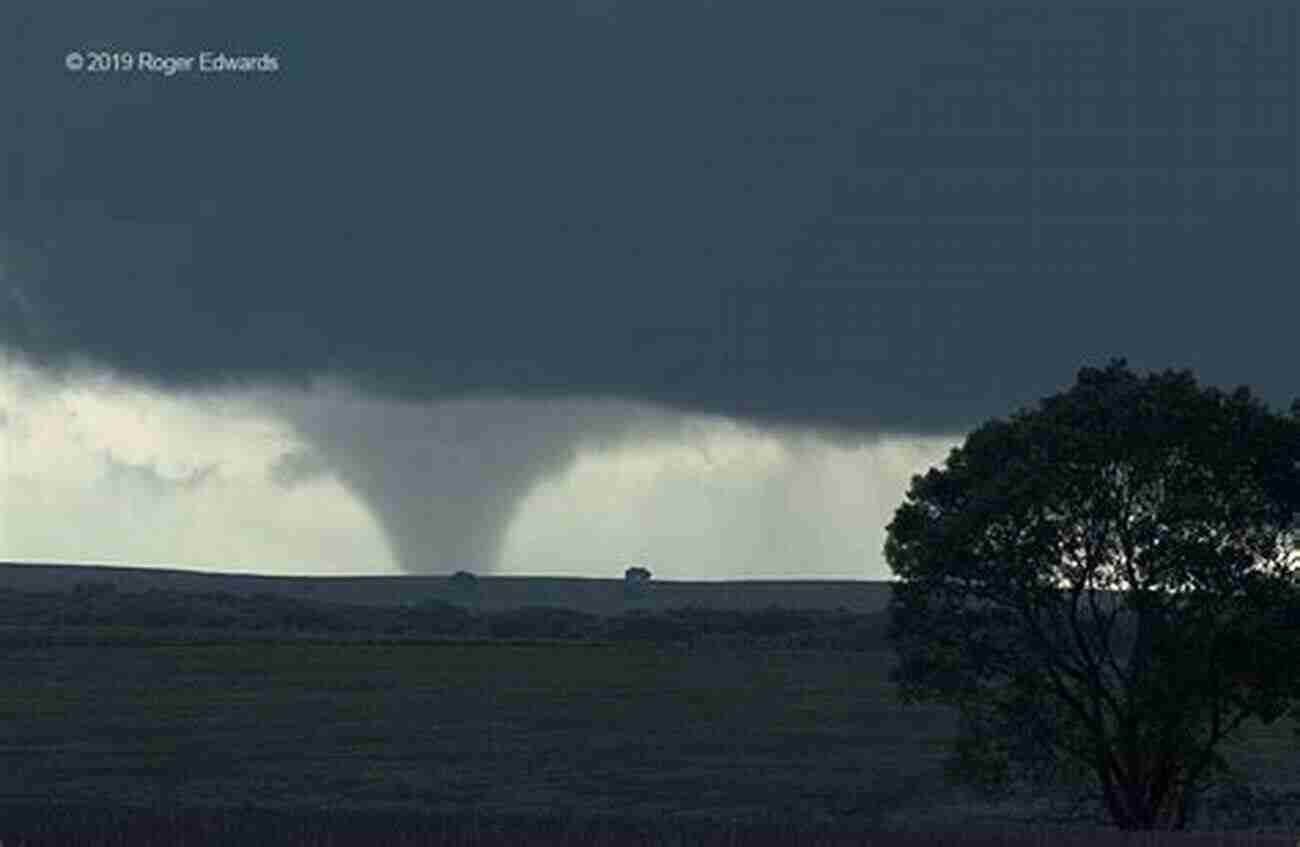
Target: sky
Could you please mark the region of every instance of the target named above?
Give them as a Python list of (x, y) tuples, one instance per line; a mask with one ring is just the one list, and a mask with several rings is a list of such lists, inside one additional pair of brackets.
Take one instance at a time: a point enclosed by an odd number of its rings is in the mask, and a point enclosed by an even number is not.
[(394, 11), (197, 1), (19, 2), (0, 11), (0, 51), (11, 83), (0, 148), (0, 560), (148, 565), (271, 574), (533, 574), (617, 578), (634, 563), (665, 579), (885, 579), (884, 530), (913, 476), (939, 463), (974, 427), (1070, 387), (1079, 369), (1123, 355), (1137, 369), (1191, 368), (1203, 384), (1250, 387), (1280, 411), (1297, 395), (1289, 346), (1299, 308), (1296, 10), (1263, 5), (1046, 4), (1019, 11), (961, 3), (892, 6), (844, 0), (588, 0), (430, 5)]

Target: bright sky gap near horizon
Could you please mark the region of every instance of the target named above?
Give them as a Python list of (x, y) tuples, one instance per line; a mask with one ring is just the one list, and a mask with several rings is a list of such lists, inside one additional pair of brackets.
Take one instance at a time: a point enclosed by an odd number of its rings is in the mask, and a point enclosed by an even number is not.
[[(0, 143), (0, 561), (130, 564), (274, 574), (493, 573), (615, 577), (636, 563), (665, 579), (887, 579), (883, 533), (912, 476), (938, 463), (976, 425), (1069, 387), (1080, 367), (1124, 355), (1136, 369), (1191, 368), (1205, 385), (1249, 385), (1278, 410), (1299, 394), (1286, 348), (1300, 310), (1297, 9), (1277, 4), (1046, 3), (1029, 9), (757, 0), (573, 0), (453, 9), (438, 6), (370, 19), (322, 7), (309, 17), (249, 4), (127, 2), (102, 9), (55, 2), (0, 11), (5, 77), (19, 80)], [(250, 60), (222, 71), (200, 69), (216, 53)]]

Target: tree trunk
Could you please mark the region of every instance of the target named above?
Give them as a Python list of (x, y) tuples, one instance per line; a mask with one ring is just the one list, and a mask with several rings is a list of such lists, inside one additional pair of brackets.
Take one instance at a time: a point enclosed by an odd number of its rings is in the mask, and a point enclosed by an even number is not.
[(1154, 755), (1149, 754), (1141, 757), (1138, 765), (1132, 772), (1114, 775), (1108, 780), (1103, 780), (1103, 799), (1114, 824), (1123, 830), (1185, 830), (1189, 817), (1194, 816), (1197, 786), (1188, 786), (1185, 780), (1185, 769), (1181, 763), (1175, 765), (1173, 773), (1161, 773)]
[[(1117, 734), (1120, 743), (1119, 772), (1111, 772), (1109, 780), (1103, 780), (1103, 798), (1114, 823), (1124, 830), (1180, 830), (1185, 828), (1189, 811), (1185, 764), (1180, 761), (1162, 765), (1159, 747), (1141, 728), (1143, 721), (1176, 719), (1172, 716), (1147, 711), (1148, 707), (1142, 705), (1142, 713), (1129, 715)], [(1162, 607), (1143, 595), (1135, 597), (1134, 609), (1136, 629), (1127, 664), (1132, 677), (1131, 683), (1137, 690), (1157, 683), (1152, 680), (1156, 645), (1166, 633)]]

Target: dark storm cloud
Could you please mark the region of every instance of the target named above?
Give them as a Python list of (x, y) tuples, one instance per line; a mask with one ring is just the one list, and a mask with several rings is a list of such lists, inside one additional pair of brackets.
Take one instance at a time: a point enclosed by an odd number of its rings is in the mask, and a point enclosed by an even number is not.
[[(871, 196), (871, 182), (934, 166), (1023, 165), (1019, 139), (942, 133), (942, 121), (974, 128), (981, 110), (1009, 110), (1025, 91), (979, 99), (970, 88), (991, 55), (978, 39), (1037, 30), (1122, 49), (1125, 19), (1054, 10), (1041, 21), (985, 9), (907, 13), (852, 3), (625, 3), (434, 6), (393, 16), (168, 6), (68, 16), (35, 13), (4, 53), (22, 66), (22, 105), (3, 218), (12, 249), (30, 256), (29, 275), (11, 268), (4, 339), (52, 362), (72, 351), (169, 386), (261, 377), (290, 380), (329, 370), (398, 397), (432, 398), (479, 386), (526, 394), (605, 394), (770, 420), (911, 432), (953, 432), (1059, 386), (1083, 361), (1123, 351), (1141, 365), (1178, 361), (1279, 392), (1287, 379), (1264, 339), (1287, 328), (1294, 309), (1295, 197), (1190, 202), (1191, 227), (1142, 225), (1133, 245), (1116, 216), (1149, 214), (1159, 203), (1110, 197), (1124, 172), (1100, 188), (1076, 188), (1038, 227), (998, 224), (992, 214), (1033, 215), (1028, 197), (910, 182)], [(817, 315), (791, 316), (787, 339), (761, 338), (749, 371), (732, 372), (744, 338), (728, 321), (723, 291), (736, 285), (796, 288), (795, 302), (817, 303), (808, 288), (828, 276), (867, 290), (865, 324), (840, 352), (828, 351), (836, 330), (819, 328)], [(196, 56), (202, 49), (276, 56), (280, 71), (242, 78), (66, 71), (62, 57), (72, 49)], [(1177, 168), (1182, 153), (1216, 141), (1179, 136), (1220, 103), (1188, 100), (1187, 128), (1138, 138), (1140, 161), (1088, 131), (1041, 138), (1043, 163)], [(1195, 42), (1194, 14), (1140, 20), (1144, 66), (1134, 72), (1145, 125), (1173, 119), (1152, 58), (1160, 45)], [(892, 135), (888, 125), (914, 101), (928, 101), (934, 127), (927, 137)], [(1236, 138), (1233, 165), (1247, 165), (1249, 143), (1270, 166), (1283, 139)], [(950, 284), (933, 263), (1011, 265), (1013, 270), (965, 270)], [(1066, 191), (1057, 174), (1037, 187), (1042, 208)], [(861, 215), (930, 215), (906, 229)], [(764, 308), (743, 294), (732, 318)], [(981, 227), (941, 219), (960, 214), (985, 218)], [(1063, 210), (1112, 220), (1067, 222)], [(1161, 191), (1154, 171), (1134, 191)], [(926, 72), (964, 82), (947, 91)], [(1125, 103), (1117, 89), (1093, 108)], [(1045, 127), (1054, 103), (1036, 110)]]
[[(328, 374), (383, 397), (423, 402), (481, 390), (516, 397), (602, 396), (828, 432), (854, 441), (883, 433), (954, 434), (1064, 387), (1080, 366), (1124, 354), (1135, 367), (1192, 367), (1206, 382), (1253, 385), (1279, 406), (1294, 396), (1293, 366), (1281, 350), (1297, 316), (1295, 12), (1277, 8), (1187, 9), (892, 9), (847, 2), (575, 2), (430, 4), (396, 14), (315, 7), (119, 3), (62, 14), (50, 5), (8, 29), (3, 51), (21, 88), (2, 205), (6, 287), (0, 290), (0, 340), (51, 368), (87, 360), (172, 389), (269, 380), (297, 385)], [(71, 50), (194, 56), (204, 50), (275, 56), (278, 72), (243, 75), (68, 72), (63, 57)], [(519, 467), (549, 468), (573, 448), (569, 429), (557, 444)]]

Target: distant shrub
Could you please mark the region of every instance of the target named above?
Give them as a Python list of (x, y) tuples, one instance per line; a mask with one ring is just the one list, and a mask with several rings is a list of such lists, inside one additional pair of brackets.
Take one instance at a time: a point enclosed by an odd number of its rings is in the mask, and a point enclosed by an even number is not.
[(741, 631), (743, 613), (733, 610), (716, 609), (697, 605), (690, 605), (669, 610), (665, 614), (696, 632), (721, 633), (732, 633)]
[(473, 613), (462, 607), (436, 598), (429, 598), (399, 612), (402, 621), (412, 631), (420, 633), (440, 635), (454, 635), (467, 634), (473, 631), (478, 619)]
[(446, 599), (452, 603), (473, 607), (477, 607), (480, 600), (480, 590), (478, 578), (472, 573), (462, 570), (453, 574), (448, 581)]
[(658, 644), (682, 641), (690, 641), (699, 631), (699, 627), (672, 615), (656, 614), (641, 610), (634, 610), (621, 616), (610, 618), (605, 624), (605, 634), (608, 639), (619, 641), (641, 641)]
[(785, 635), (796, 632), (811, 630), (816, 624), (816, 619), (813, 615), (772, 605), (762, 610), (743, 614), (739, 626), (741, 632), (754, 637), (768, 637)]
[(565, 608), (548, 606), (527, 606), (491, 615), (488, 619), (487, 628), (490, 636), (505, 638), (585, 638), (600, 633), (600, 620), (598, 616)]
[(348, 624), (342, 617), (326, 610), (304, 605), (295, 604), (281, 609), (276, 617), (279, 624), (290, 629), (333, 632), (348, 629)]
[(408, 601), (402, 604), (402, 609), (420, 611), (454, 611), (464, 614), (465, 610), (450, 602), (444, 596), (431, 596), (421, 599)]
[(148, 627), (177, 627), (199, 623), (187, 609), (174, 604), (138, 602), (118, 610), (118, 614), (112, 616), (112, 620), (104, 622), (121, 625)]
[(845, 638), (844, 647), (860, 649), (865, 648), (886, 648), (890, 645), (886, 638), (890, 617), (887, 611), (876, 612), (852, 616), (842, 627)]
[(633, 606), (641, 606), (647, 601), (649, 593), (649, 585), (652, 573), (647, 569), (639, 566), (634, 566), (627, 569), (624, 576), (624, 600), (626, 604)]
[(111, 582), (100, 580), (94, 580), (92, 581), (80, 581), (73, 588), (73, 594), (82, 597), (100, 597), (116, 594), (117, 590), (116, 586)]
[(238, 627), (259, 631), (298, 630), (325, 632), (340, 632), (352, 628), (345, 611), (324, 605), (266, 592), (259, 592), (243, 598), (236, 608), (223, 611), (223, 616), (233, 613)]

